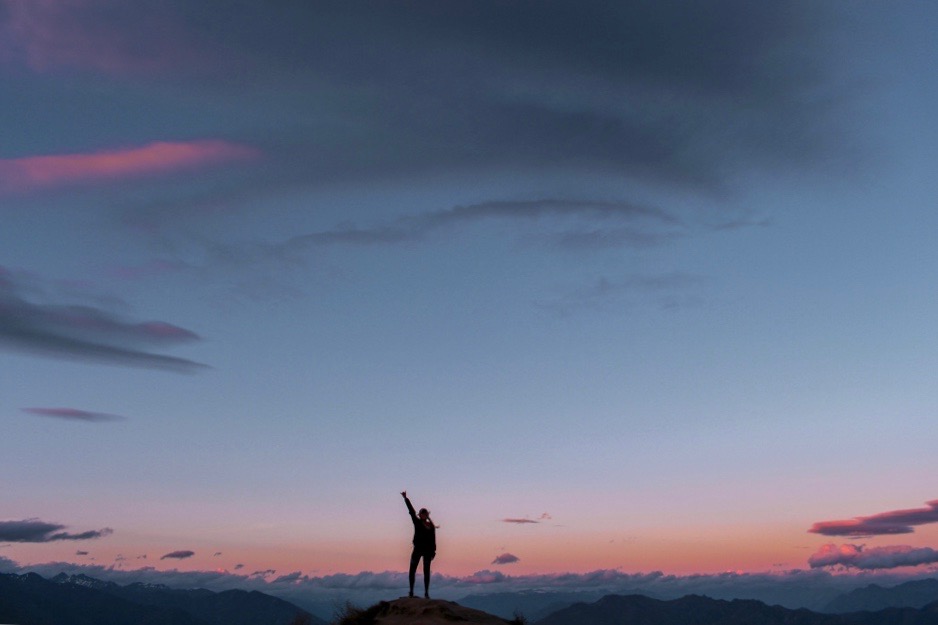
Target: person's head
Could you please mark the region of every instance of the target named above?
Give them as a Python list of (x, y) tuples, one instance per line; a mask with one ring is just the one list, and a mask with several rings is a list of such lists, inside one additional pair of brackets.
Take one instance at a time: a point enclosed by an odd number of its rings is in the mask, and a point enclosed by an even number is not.
[(429, 511), (425, 508), (421, 508), (418, 513), (418, 517), (423, 521), (427, 521), (429, 518)]

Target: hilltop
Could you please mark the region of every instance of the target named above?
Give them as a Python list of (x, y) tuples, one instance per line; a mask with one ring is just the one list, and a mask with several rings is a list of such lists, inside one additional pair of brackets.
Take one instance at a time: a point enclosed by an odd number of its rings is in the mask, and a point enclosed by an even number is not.
[(451, 601), (403, 597), (393, 601), (382, 601), (366, 609), (348, 608), (347, 612), (337, 621), (336, 625), (438, 625), (455, 622), (473, 623), (479, 625), (521, 625), (519, 620), (509, 621), (482, 611), (462, 606)]

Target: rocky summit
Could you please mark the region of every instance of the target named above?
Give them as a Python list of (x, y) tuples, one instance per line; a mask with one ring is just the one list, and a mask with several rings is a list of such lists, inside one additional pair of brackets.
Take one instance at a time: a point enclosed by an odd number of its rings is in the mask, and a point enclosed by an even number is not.
[(365, 610), (352, 610), (338, 621), (339, 625), (450, 625), (456, 622), (483, 625), (513, 625), (517, 621), (508, 621), (485, 612), (462, 606), (452, 601), (405, 597), (392, 601), (382, 601)]

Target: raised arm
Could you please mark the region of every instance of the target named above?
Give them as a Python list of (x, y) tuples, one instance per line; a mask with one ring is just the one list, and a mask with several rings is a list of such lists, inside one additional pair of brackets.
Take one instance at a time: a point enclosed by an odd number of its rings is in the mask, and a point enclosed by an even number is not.
[(401, 494), (405, 502), (410, 515), (412, 518), (416, 519), (416, 514), (415, 510), (407, 496), (406, 491), (402, 491)]

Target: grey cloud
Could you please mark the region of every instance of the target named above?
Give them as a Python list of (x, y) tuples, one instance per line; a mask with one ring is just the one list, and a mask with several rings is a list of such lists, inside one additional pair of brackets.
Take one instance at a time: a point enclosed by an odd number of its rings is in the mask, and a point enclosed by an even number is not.
[(244, 564), (240, 563), (239, 563), (234, 566), (234, 570), (239, 570), (243, 568), (244, 568)]
[(72, 408), (50, 408), (31, 407), (21, 409), (26, 413), (39, 416), (56, 418), (66, 420), (88, 422), (106, 422), (119, 421), (124, 419), (124, 417), (105, 413), (94, 412)]
[(652, 275), (633, 274), (615, 278), (601, 277), (586, 286), (569, 289), (557, 296), (546, 298), (537, 304), (543, 308), (565, 314), (575, 309), (597, 308), (623, 300), (634, 294), (650, 297), (662, 308), (674, 308), (694, 301), (694, 289), (705, 283), (705, 278), (701, 276), (682, 272), (672, 272)]
[(491, 564), (496, 565), (501, 565), (514, 563), (520, 561), (520, 558), (510, 553), (506, 552), (499, 555), (495, 558)]
[(583, 200), (556, 198), (547, 198), (527, 201), (492, 201), (462, 206), (457, 206), (447, 210), (430, 213), (407, 220), (425, 228), (443, 226), (452, 223), (464, 222), (492, 218), (510, 218), (535, 219), (551, 216), (564, 217), (568, 216), (612, 219), (645, 220), (670, 224), (679, 223), (675, 217), (660, 209), (626, 202)]
[(0, 521), (0, 541), (27, 543), (40, 543), (67, 540), (86, 540), (104, 537), (114, 532), (111, 528), (104, 528), (100, 530), (91, 530), (75, 534), (61, 531), (67, 526), (59, 524), (45, 522), (34, 518), (16, 521)]
[(136, 345), (153, 345), (162, 346), (197, 340), (197, 335), (180, 327), (157, 321), (138, 323), (123, 321), (104, 311), (86, 306), (73, 306), (31, 303), (22, 297), (8, 272), (0, 272), (0, 346), (61, 358), (70, 358), (114, 364), (166, 369), (183, 372), (191, 372), (206, 366), (189, 360), (140, 350)]
[[(680, 225), (680, 220), (659, 208), (622, 201), (604, 201), (557, 198), (509, 201), (495, 200), (402, 217), (390, 223), (367, 228), (349, 226), (296, 236), (278, 246), (254, 247), (256, 257), (258, 251), (270, 258), (307, 248), (331, 245), (384, 245), (419, 240), (434, 231), (485, 221), (499, 220), (539, 225), (548, 232), (553, 232), (561, 244), (574, 247), (573, 240), (580, 236), (605, 236), (607, 245), (640, 242), (648, 244), (673, 236), (674, 228)], [(236, 255), (226, 251), (227, 256), (242, 256), (245, 250), (239, 249)], [(590, 229), (585, 233), (582, 229), (585, 225)]]
[(161, 556), (160, 560), (169, 559), (186, 559), (191, 557), (195, 555), (194, 551), (188, 550), (177, 550), (168, 553)]
[(812, 568), (831, 567), (839, 566), (864, 570), (887, 569), (902, 567), (911, 567), (938, 562), (938, 551), (928, 547), (917, 548), (905, 545), (868, 548), (863, 545), (845, 544), (839, 546), (834, 544), (826, 544), (809, 557), (809, 564)]
[(301, 571), (296, 571), (291, 573), (279, 576), (273, 580), (272, 580), (271, 584), (288, 584), (298, 582), (298, 581), (308, 579), (302, 573)]
[(86, 551), (79, 550), (75, 552), (77, 556), (82, 556), (90, 554), (88, 553), (90, 552)]
[(536, 524), (540, 521), (526, 518), (505, 518), (501, 521), (505, 523), (516, 524)]

